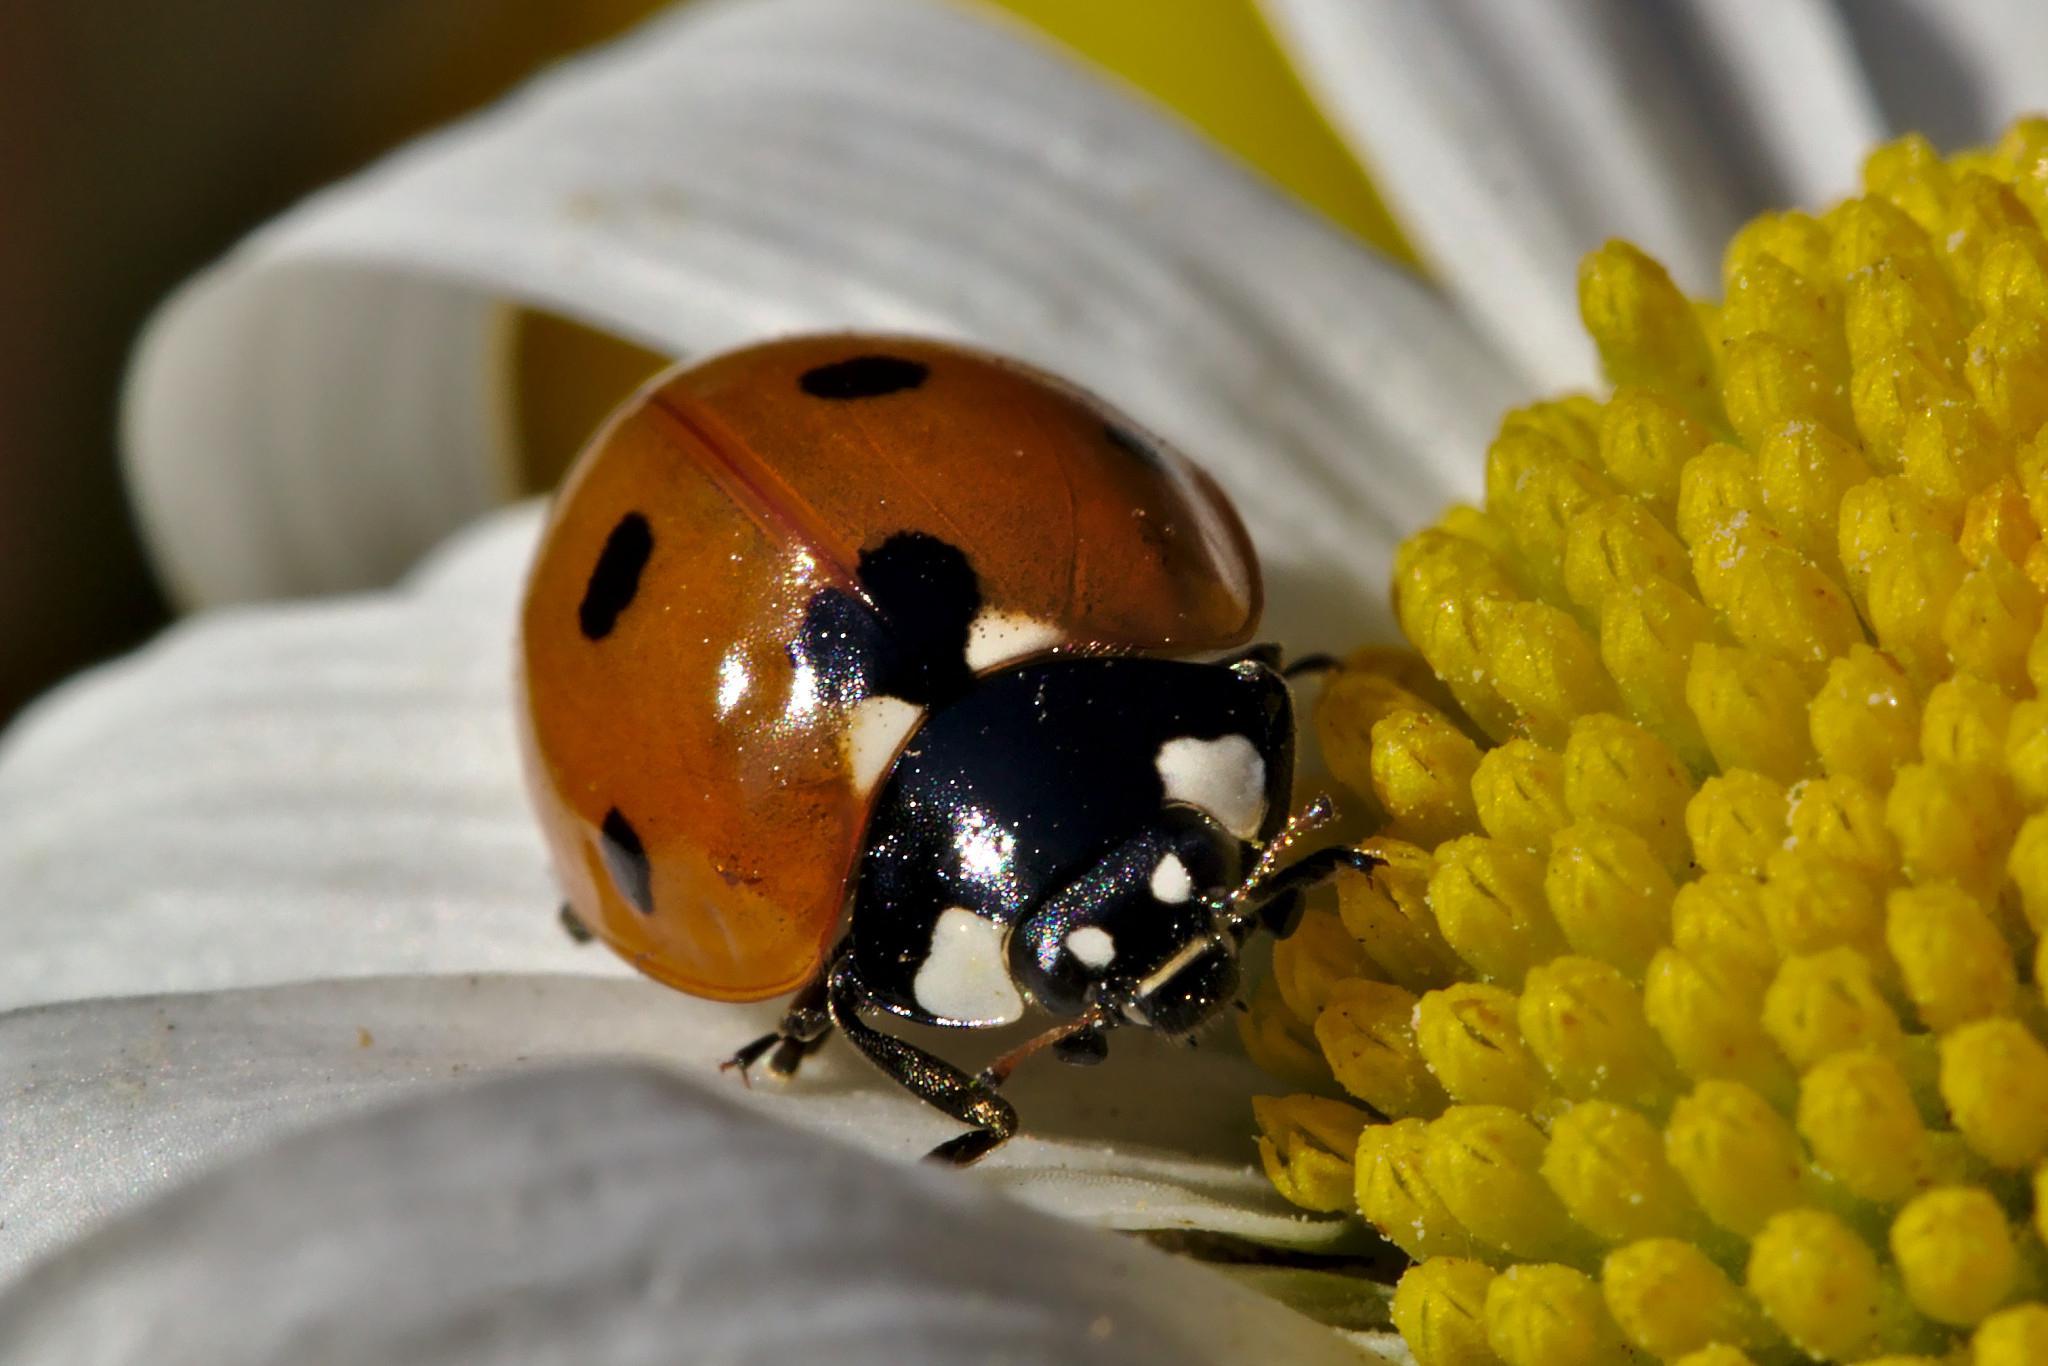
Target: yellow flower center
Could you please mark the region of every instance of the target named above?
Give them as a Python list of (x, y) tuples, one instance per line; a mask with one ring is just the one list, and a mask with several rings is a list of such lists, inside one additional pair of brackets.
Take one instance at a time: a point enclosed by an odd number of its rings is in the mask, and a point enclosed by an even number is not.
[(2048, 1363), (2048, 630), (2048, 236), (2048, 120), (2024, 120), (1995, 147), (1942, 158), (1917, 136), (1878, 149), (1864, 167), (1865, 193), (1822, 214), (1763, 215), (1729, 244), (1720, 302), (1687, 300), (1655, 261), (1617, 242), (1586, 259), (1578, 292), (1614, 392), (1510, 412), (1487, 455), (1485, 507), (1458, 507), (1401, 547), (1392, 592), (1408, 652), (1363, 651), (1326, 688), (1316, 723), (1332, 772), (1375, 811), (1384, 866), (1282, 944), (1243, 1028), (1253, 1056), (1303, 1094), (1260, 1101), (1261, 1153), (1278, 1189), (1311, 1210), (1356, 1210), (1416, 1260), (1395, 1294), (1394, 1317), (1423, 1366), (1589, 1366), (1650, 1358), (1706, 1366), (1789, 1359)]

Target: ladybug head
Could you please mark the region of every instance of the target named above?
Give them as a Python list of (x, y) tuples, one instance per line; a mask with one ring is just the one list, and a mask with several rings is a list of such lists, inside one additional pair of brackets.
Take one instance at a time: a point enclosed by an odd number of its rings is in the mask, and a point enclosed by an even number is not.
[(1192, 1032), (1236, 993), (1239, 979), (1237, 951), (1246, 927), (1218, 913), (1228, 891), (1243, 880), (1242, 844), (1201, 810), (1176, 803), (1160, 809), (1157, 819), (1117, 846), (1082, 876), (1045, 900), (1022, 922), (1010, 943), (1012, 973), (1040, 1004), (1055, 1013), (1075, 1015), (1094, 1009), (1174, 1035)]

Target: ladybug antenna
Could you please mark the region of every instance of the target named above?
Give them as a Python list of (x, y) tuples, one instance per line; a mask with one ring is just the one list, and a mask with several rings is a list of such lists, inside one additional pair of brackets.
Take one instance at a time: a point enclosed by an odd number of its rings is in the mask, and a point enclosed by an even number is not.
[(1336, 819), (1338, 812), (1333, 800), (1327, 793), (1319, 793), (1300, 810), (1290, 815), (1280, 831), (1261, 850), (1258, 861), (1242, 882), (1224, 898), (1222, 912), (1230, 930), (1241, 936), (1257, 916), (1257, 907), (1251, 904), (1279, 872), (1290, 850), (1306, 836)]

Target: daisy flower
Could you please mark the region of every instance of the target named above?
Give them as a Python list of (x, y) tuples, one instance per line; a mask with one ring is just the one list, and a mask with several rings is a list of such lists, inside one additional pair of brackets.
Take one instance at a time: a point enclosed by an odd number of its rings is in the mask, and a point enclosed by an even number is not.
[[(1945, 162), (1902, 130), (1980, 143), (2035, 98), (2048, 21), (2024, 3), (1495, 4), (1268, 0), (1266, 17), (1391, 204), (1422, 272), (1368, 253), (1174, 122), (999, 19), (921, 0), (733, 0), (688, 7), (361, 173), (264, 228), (167, 303), (138, 345), (124, 416), (136, 503), (161, 569), (194, 613), (157, 643), (46, 698), (0, 742), (0, 1275), (0, 1360), (934, 1360), (1570, 1360), (1557, 1352), (1939, 1352), (2030, 1284), (2022, 1094), (2034, 974), (2018, 949), (2029, 905), (1995, 898), (2038, 776), (2008, 739), (2039, 681), (2009, 622), (1957, 627), (1981, 654), (1955, 660), (1949, 618), (2025, 611), (2031, 491), (2017, 433), (2048, 385), (2022, 326), (2030, 257), (1991, 182), (2022, 208), (2026, 139)], [(721, 1086), (711, 1066), (774, 1016), (669, 993), (563, 937), (511, 742), (510, 622), (538, 519), (516, 460), (510, 306), (541, 309), (669, 356), (697, 356), (773, 333), (846, 326), (957, 337), (1019, 356), (1098, 390), (1201, 459), (1238, 504), (1268, 569), (1270, 634), (1295, 650), (1409, 636), (1425, 661), (1382, 653), (1340, 676), (1320, 717), (1330, 767), (1376, 801), (1404, 858), (1280, 949), (1245, 1052), (1131, 1048), (1095, 1074), (1019, 1074), (1027, 1133), (965, 1177), (906, 1165), (949, 1127), (830, 1049), (793, 1089)], [(1669, 1017), (1742, 1063), (1697, 1074), (1648, 1001), (1659, 956), (1693, 952), (1678, 886), (1774, 885), (1781, 855), (1813, 893), (1786, 913), (1714, 901), (1698, 917), (1713, 972)], [(1739, 1213), (1698, 1194), (1683, 1160), (1609, 1136), (1670, 1125), (1708, 1079), (1747, 1088), (1761, 1109), (1700, 1114), (1758, 1151), (1703, 1147)], [(1865, 173), (1887, 217), (1847, 264), (1762, 208), (1835, 202)], [(1643, 1004), (1560, 1075), (1529, 1012), (1578, 990)], [(1636, 669), (1605, 660), (1610, 589), (1650, 603), (1652, 573), (1690, 593), (1698, 650), (1677, 670), (1674, 626), (1645, 607)], [(1418, 1260), (1386, 1313), (1368, 1220)], [(1373, 1202), (1366, 1146), (1428, 1211), (1404, 1221)], [(1965, 1100), (1948, 1094), (1948, 1054), (1991, 1027), (2014, 1046), (1983, 1048)], [(1272, 1184), (1251, 1143), (1261, 1063), (1297, 1078), (1300, 1094), (1260, 1103)], [(1957, 397), (1930, 409), (1904, 362), (1923, 343)], [(1433, 878), (1462, 868), (1475, 933), (1450, 928)], [(1510, 622), (1476, 657), (1424, 618)], [(1793, 960), (1818, 960), (1809, 1005), (1773, 1006)], [(1851, 543), (1830, 491), (1879, 484)], [(1649, 1245), (1637, 1271), (1624, 1309), (1601, 1257)], [(1799, 1313), (1870, 1303), (1865, 1335)], [(1579, 1133), (1581, 1165), (1551, 1182), (1559, 1132)], [(1471, 1157), (1467, 1185), (1428, 1166), (1438, 1148)], [(1921, 933), (1976, 906), (1982, 934)], [(1621, 469), (1604, 436), (1639, 406)], [(1744, 270), (1707, 310), (1725, 248)], [(1843, 736), (1814, 728), (1839, 692)], [(1914, 271), (1877, 269), (1911, 238)]]

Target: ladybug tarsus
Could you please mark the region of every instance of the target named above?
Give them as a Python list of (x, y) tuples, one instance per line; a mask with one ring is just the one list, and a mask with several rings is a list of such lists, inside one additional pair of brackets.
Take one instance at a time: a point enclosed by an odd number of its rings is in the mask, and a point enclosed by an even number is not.
[(1335, 656), (1324, 653), (1310, 653), (1297, 657), (1281, 669), (1282, 676), (1290, 680), (1314, 674), (1326, 674), (1342, 670), (1343, 662)]
[(804, 1059), (823, 1045), (832, 1028), (832, 1019), (827, 1008), (825, 977), (822, 973), (815, 976), (790, 1002), (777, 1030), (757, 1038), (720, 1064), (720, 1071), (737, 1071), (743, 1083), (751, 1088), (750, 1068), (765, 1055), (768, 1074), (778, 1080), (786, 1080), (794, 1076)]

